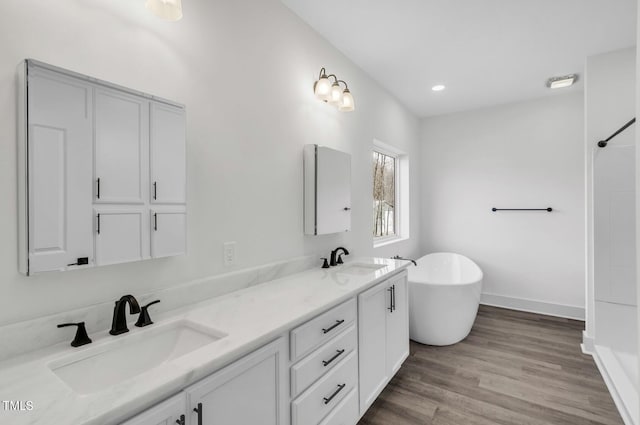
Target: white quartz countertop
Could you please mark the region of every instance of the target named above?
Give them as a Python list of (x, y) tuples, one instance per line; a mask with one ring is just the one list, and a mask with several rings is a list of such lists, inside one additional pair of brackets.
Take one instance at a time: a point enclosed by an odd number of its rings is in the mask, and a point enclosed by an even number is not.
[[(90, 335), (94, 343), (78, 348), (70, 347), (68, 343), (59, 344), (0, 363), (0, 401), (19, 401), (32, 403), (33, 410), (7, 410), (0, 404), (0, 423), (70, 425), (116, 424), (180, 391), (224, 366), (258, 348), (331, 307), (335, 306), (407, 267), (410, 262), (377, 258), (357, 258), (342, 265), (328, 269), (313, 269), (254, 286), (179, 309), (155, 317), (151, 309), (154, 325), (143, 328), (133, 327), (136, 317), (130, 315), (129, 333), (114, 337), (105, 332)], [(71, 356), (81, 356), (82, 352), (118, 341), (123, 345), (128, 338), (140, 338), (153, 333), (154, 329), (182, 319), (214, 329), (228, 336), (178, 358), (163, 363), (155, 368), (112, 386), (104, 391), (78, 395), (50, 369), (50, 365)], [(342, 270), (354, 263), (380, 264), (384, 267), (366, 274), (343, 274)]]

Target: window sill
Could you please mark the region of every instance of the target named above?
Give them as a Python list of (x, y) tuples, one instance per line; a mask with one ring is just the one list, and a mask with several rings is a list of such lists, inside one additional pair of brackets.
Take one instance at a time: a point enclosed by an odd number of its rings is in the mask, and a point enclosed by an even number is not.
[(397, 236), (393, 237), (387, 238), (374, 239), (373, 246), (374, 248), (378, 248), (396, 243), (401, 242), (408, 240), (409, 240), (409, 237)]

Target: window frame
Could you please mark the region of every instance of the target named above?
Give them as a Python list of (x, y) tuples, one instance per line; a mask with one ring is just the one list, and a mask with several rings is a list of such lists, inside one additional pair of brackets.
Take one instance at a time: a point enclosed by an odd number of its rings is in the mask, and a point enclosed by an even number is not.
[(405, 240), (409, 238), (408, 225), (408, 197), (403, 193), (404, 185), (408, 186), (406, 193), (408, 196), (408, 187), (409, 183), (408, 172), (408, 154), (378, 140), (374, 139), (370, 155), (372, 159), (374, 151), (375, 152), (394, 158), (395, 165), (394, 174), (394, 188), (395, 192), (394, 196), (395, 200), (394, 205), (394, 235), (389, 235), (377, 237), (372, 235), (374, 249), (376, 248), (397, 242)]

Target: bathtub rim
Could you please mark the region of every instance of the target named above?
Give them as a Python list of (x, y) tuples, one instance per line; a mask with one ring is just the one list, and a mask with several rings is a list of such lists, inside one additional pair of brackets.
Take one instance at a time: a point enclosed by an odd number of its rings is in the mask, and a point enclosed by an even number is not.
[(409, 270), (408, 281), (409, 285), (414, 284), (445, 287), (458, 287), (469, 286), (477, 284), (482, 284), (484, 276), (484, 273), (477, 263), (468, 257), (462, 254), (451, 252), (432, 252), (417, 259), (418, 267), (420, 267), (420, 260), (432, 255), (443, 254), (462, 257), (470, 262), (476, 268), (478, 275), (477, 279), (463, 282), (439, 282), (427, 281), (426, 279), (416, 280), (411, 280), (411, 270)]

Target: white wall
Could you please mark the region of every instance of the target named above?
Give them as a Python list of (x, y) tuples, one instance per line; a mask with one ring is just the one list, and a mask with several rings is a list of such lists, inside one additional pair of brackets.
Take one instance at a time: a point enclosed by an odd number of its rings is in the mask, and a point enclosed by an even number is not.
[[(417, 159), (419, 150), (419, 121), (389, 94), (276, 0), (227, 1), (185, 0), (183, 21), (168, 24), (154, 17), (144, 8), (144, 0), (80, 0), (57, 2), (34, 0), (4, 0), (0, 6), (0, 99), (0, 169), (0, 236), (0, 325), (114, 299), (125, 293), (140, 293), (171, 286), (189, 279), (231, 271), (222, 265), (222, 246), (224, 241), (237, 241), (237, 269), (303, 255), (326, 254), (338, 245), (345, 245), (356, 255), (416, 255), (419, 250), (418, 202), (412, 202), (411, 240), (374, 251), (371, 234), (371, 147), (374, 138), (397, 147)], [(29, 57), (187, 104), (188, 129), (189, 255), (184, 257), (25, 278), (17, 274), (16, 195), (16, 69), (20, 61)], [(336, 236), (308, 237), (303, 236), (302, 185), (302, 146), (307, 143), (323, 144), (352, 153), (353, 187), (353, 232)], [(346, 115), (314, 99), (311, 87), (322, 65), (348, 82), (356, 101), (357, 111)], [(411, 178), (412, 190), (417, 197), (418, 168), (414, 166)]]
[[(452, 251), (467, 255), (478, 263), (484, 272), (483, 299), (488, 303), (576, 317), (584, 315), (584, 195), (583, 94), (578, 92), (537, 100), (488, 108), (422, 120), (421, 198), (422, 234), (425, 252)], [(492, 208), (554, 208), (554, 212), (490, 212)]]

